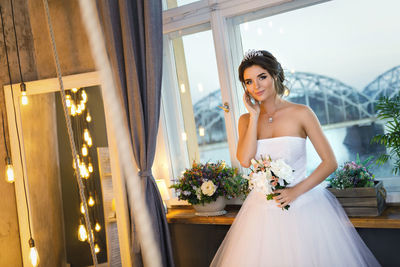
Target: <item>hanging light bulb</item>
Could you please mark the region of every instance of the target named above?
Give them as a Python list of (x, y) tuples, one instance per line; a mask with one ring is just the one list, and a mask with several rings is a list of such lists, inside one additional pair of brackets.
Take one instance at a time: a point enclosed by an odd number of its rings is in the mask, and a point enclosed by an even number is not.
[(6, 175), (5, 177), (7, 182), (12, 183), (15, 181), (14, 172), (12, 163), (11, 158), (7, 156), (6, 159)]
[(88, 179), (90, 175), (85, 163), (83, 162), (81, 162), (79, 166), (81, 178), (87, 179), (87, 177)]
[(94, 249), (96, 254), (98, 254), (100, 252), (100, 248), (96, 242)]
[(88, 200), (88, 204), (91, 208), (92, 207), (95, 205), (95, 201), (93, 197), (91, 195)]
[(77, 108), (75, 104), (72, 102), (70, 112), (71, 116), (75, 116), (77, 112)]
[(88, 166), (88, 170), (91, 174), (93, 171), (93, 166), (91, 162), (89, 162)]
[(82, 113), (81, 106), (79, 103), (77, 106), (76, 112), (78, 115)]
[(66, 105), (69, 109), (71, 106), (71, 96), (70, 95), (66, 95)]
[(90, 134), (88, 129), (84, 129), (84, 140), (86, 141), (90, 138)]
[(25, 83), (22, 82), (20, 85), (21, 93), (21, 101), (22, 105), (27, 105), (28, 103), (28, 98), (26, 92), (26, 87)]
[(90, 114), (89, 110), (87, 110), (86, 120), (87, 122), (91, 122), (92, 118)]
[(38, 266), (40, 261), (38, 252), (35, 246), (34, 240), (31, 237), (29, 240), (29, 245), (30, 249), (29, 258), (31, 262), (32, 266), (36, 267), (37, 266)]
[(80, 207), (80, 212), (83, 214), (85, 214), (85, 210), (84, 207), (83, 202), (81, 202)]
[(85, 103), (81, 101), (81, 103), (79, 105), (81, 111), (83, 112), (84, 111), (86, 107)]
[(78, 239), (83, 242), (87, 240), (88, 237), (87, 232), (85, 227), (82, 223), (82, 221), (79, 226), (78, 233)]
[(98, 233), (101, 229), (101, 227), (99, 223), (97, 222), (96, 221), (95, 229)]
[(88, 149), (86, 144), (83, 144), (82, 149), (81, 148), (82, 154), (83, 156), (87, 156), (88, 154)]
[(90, 137), (87, 141), (87, 145), (90, 147), (93, 145), (92, 140)]
[(86, 103), (87, 101), (87, 95), (84, 89), (83, 91), (82, 89), (81, 94), (81, 95), (83, 103)]
[(75, 93), (80, 89), (76, 88), (73, 88), (71, 89), (73, 93)]

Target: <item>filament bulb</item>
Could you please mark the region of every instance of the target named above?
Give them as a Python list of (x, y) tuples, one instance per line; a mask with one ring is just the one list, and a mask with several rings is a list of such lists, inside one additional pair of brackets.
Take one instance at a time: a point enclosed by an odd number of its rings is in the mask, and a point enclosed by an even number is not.
[(98, 233), (101, 229), (101, 227), (99, 223), (97, 222), (95, 226), (95, 229)]
[(83, 144), (82, 149), (82, 154), (83, 156), (87, 156), (88, 154), (88, 149), (86, 145), (87, 144)]
[(25, 91), (24, 90), (21, 94), (21, 101), (22, 105), (27, 105), (28, 103), (28, 98)]
[(82, 100), (85, 104), (87, 101), (87, 95), (84, 89), (83, 91), (82, 89), (81, 94)]
[(73, 103), (71, 104), (71, 108), (70, 112), (71, 116), (75, 116), (77, 113), (77, 108), (75, 104)]
[(80, 207), (80, 212), (83, 214), (85, 214), (85, 210), (84, 207), (83, 202), (81, 202)]
[(39, 255), (34, 243), (34, 239), (33, 241), (32, 237), (29, 241), (30, 250), (29, 254), (29, 258), (31, 262), (32, 266), (36, 267), (37, 266), (39, 265), (40, 260)]
[(90, 134), (88, 129), (84, 129), (84, 139), (86, 142), (89, 138), (90, 140)]
[(88, 110), (87, 112), (86, 121), (89, 122), (91, 122), (92, 118)]
[(75, 93), (80, 89), (77, 88), (72, 88), (72, 92)]
[(70, 95), (66, 95), (66, 105), (69, 109), (71, 106), (71, 96)]
[(88, 170), (91, 174), (93, 171), (93, 166), (91, 162), (89, 162), (88, 166)]
[(91, 208), (92, 207), (96, 204), (95, 203), (94, 199), (91, 195), (88, 200), (88, 204)]
[(98, 254), (100, 252), (100, 248), (96, 242), (94, 249), (96, 254)]
[(88, 237), (87, 232), (85, 227), (82, 223), (79, 225), (78, 234), (78, 239), (83, 242), (87, 240)]
[(16, 180), (15, 179), (13, 167), (10, 157), (6, 157), (6, 170), (5, 168), (6, 175), (5, 177), (7, 182), (12, 183)]
[(90, 147), (93, 145), (92, 140), (90, 137), (87, 141), (87, 145)]

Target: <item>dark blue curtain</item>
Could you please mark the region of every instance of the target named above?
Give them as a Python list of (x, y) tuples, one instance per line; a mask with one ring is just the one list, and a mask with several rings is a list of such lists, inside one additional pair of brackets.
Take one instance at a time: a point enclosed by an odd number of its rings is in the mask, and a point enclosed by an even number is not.
[[(132, 145), (137, 166), (141, 169), (139, 174), (141, 178), (148, 208), (152, 221), (152, 226), (162, 259), (163, 266), (174, 266), (172, 250), (168, 226), (165, 215), (161, 197), (151, 170), (154, 158), (159, 121), (162, 72), (162, 7), (161, 0), (114, 0), (116, 1), (98, 0), (99, 15), (105, 37), (108, 55), (113, 69), (114, 78), (124, 106), (130, 129)], [(138, 240), (134, 223), (132, 209), (131, 212), (131, 222), (132, 258), (133, 266), (143, 266), (140, 244)]]

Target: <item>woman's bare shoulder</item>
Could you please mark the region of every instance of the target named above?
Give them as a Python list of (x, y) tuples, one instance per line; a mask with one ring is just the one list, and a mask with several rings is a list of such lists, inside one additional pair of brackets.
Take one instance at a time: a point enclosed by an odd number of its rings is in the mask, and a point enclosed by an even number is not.
[(246, 114), (242, 114), (239, 119), (239, 124), (244, 124), (242, 123), (247, 124), (248, 124), (249, 118), (250, 118), (250, 114), (248, 113), (244, 113)]

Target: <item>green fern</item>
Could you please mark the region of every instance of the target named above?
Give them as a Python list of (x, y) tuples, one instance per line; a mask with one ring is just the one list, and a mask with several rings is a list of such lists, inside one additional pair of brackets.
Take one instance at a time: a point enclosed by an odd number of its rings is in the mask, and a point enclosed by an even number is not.
[(378, 101), (376, 106), (377, 114), (377, 118), (384, 120), (388, 120), (386, 124), (387, 133), (383, 134), (379, 134), (373, 137), (370, 143), (375, 143), (383, 145), (390, 151), (389, 154), (383, 154), (379, 156), (376, 160), (376, 164), (381, 165), (392, 159), (396, 162), (394, 162), (393, 170), (394, 174), (400, 173), (400, 92), (392, 98), (385, 97), (381, 97)]

